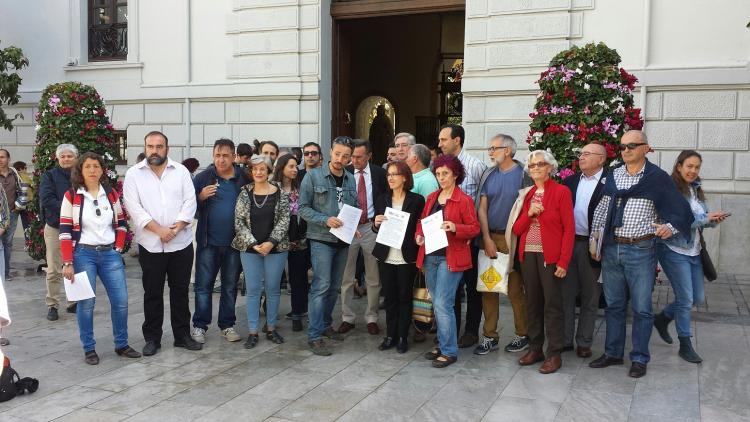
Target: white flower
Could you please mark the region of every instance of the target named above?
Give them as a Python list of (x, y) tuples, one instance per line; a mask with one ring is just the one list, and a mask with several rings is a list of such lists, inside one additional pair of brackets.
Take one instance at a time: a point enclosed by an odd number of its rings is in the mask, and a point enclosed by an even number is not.
[(104, 154), (105, 159), (110, 160), (110, 161), (114, 159), (113, 158), (112, 155), (108, 152)]
[(582, 75), (583, 71), (581, 68), (577, 68), (575, 71), (576, 73), (580, 75), (581, 73)]
[(536, 142), (542, 138), (543, 134), (542, 132), (537, 132), (539, 131), (532, 133), (532, 136)]
[(588, 63), (590, 67), (594, 67), (594, 63), (595, 62), (591, 61)]
[(40, 125), (36, 125), (35, 127), (35, 131), (39, 131), (41, 127)]
[(93, 110), (93, 114), (96, 115), (97, 114), (97, 110)]
[(585, 90), (589, 90), (590, 89), (590, 85), (588, 83), (584, 83), (583, 87), (584, 87)]

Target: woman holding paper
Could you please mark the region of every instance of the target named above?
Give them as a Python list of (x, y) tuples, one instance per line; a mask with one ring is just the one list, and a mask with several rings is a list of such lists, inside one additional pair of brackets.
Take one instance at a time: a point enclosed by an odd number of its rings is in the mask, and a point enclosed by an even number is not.
[[(511, 245), (518, 244), (518, 252), (526, 294), (527, 328), (530, 344), (529, 350), (519, 361), (519, 365), (531, 365), (544, 360), (539, 373), (548, 374), (557, 371), (562, 364), (560, 355), (564, 347), (563, 323), (562, 284), (572, 255), (575, 233), (575, 226), (571, 193), (569, 189), (551, 179), (558, 169), (558, 163), (550, 151), (536, 150), (529, 154), (525, 168), (535, 185), (521, 190), (511, 212), (508, 228), (517, 239), (511, 239)], [(542, 349), (545, 339), (545, 328), (548, 344), (546, 359)]]
[[(118, 355), (130, 358), (138, 358), (142, 355), (128, 345), (127, 319), (128, 313), (128, 295), (123, 261), (120, 255), (124, 247), (127, 229), (125, 217), (117, 192), (109, 186), (103, 158), (96, 153), (88, 152), (82, 155), (74, 166), (71, 176), (71, 189), (65, 193), (60, 212), (60, 248), (63, 265), (63, 275), (65, 279), (74, 280), (74, 274), (85, 273), (92, 288), (95, 292), (97, 275), (101, 280), (111, 304), (111, 314), (115, 351)], [(93, 330), (93, 318), (95, 297), (78, 301), (76, 315), (86, 363), (92, 365), (99, 364), (99, 358), (95, 350), (95, 342)]]
[(375, 214), (372, 230), (377, 233), (388, 226), (386, 214), (397, 212), (407, 213), (408, 222), (400, 244), (396, 247), (383, 244), (379, 235), (374, 246), (372, 254), (379, 262), (378, 267), (385, 299), (386, 325), (386, 335), (379, 347), (380, 351), (396, 347), (399, 354), (408, 351), (407, 338), (412, 315), (412, 292), (416, 269), (417, 246), (414, 240), (418, 218), (424, 207), (425, 200), (421, 195), (411, 192), (413, 185), (413, 178), (409, 167), (403, 162), (391, 162), (386, 169), (387, 173), (388, 191), (377, 197), (374, 202)]
[[(457, 331), (454, 307), (456, 291), (464, 271), (472, 267), (471, 249), (469, 242), (479, 234), (480, 230), (473, 199), (461, 191), (458, 185), (464, 180), (464, 168), (459, 159), (451, 155), (443, 155), (435, 159), (433, 171), (441, 188), (427, 197), (420, 221), (417, 225), (415, 239), (419, 247), (417, 266), (424, 271), (429, 292), (432, 297), (438, 332), (438, 348), (425, 354), (425, 358), (433, 361), (433, 367), (444, 368), (457, 361)], [(428, 218), (433, 219), (438, 212), (442, 220), (440, 226), (433, 229), (422, 221)], [(448, 245), (432, 251), (428, 244), (433, 243), (433, 239), (441, 240)]]
[(276, 344), (284, 343), (284, 339), (277, 330), (277, 316), (280, 299), (280, 280), (288, 256), (289, 244), (290, 201), (288, 193), (282, 189), (274, 182), (269, 182), (269, 176), (273, 169), (270, 158), (254, 154), (250, 161), (250, 170), (253, 181), (241, 189), (235, 209), (235, 237), (231, 246), (240, 251), (240, 257), (246, 281), (247, 295), (248, 338), (243, 347), (250, 349), (257, 345), (259, 337), (258, 333), (261, 289), (265, 288), (267, 309), (266, 314), (267, 326), (266, 339)]

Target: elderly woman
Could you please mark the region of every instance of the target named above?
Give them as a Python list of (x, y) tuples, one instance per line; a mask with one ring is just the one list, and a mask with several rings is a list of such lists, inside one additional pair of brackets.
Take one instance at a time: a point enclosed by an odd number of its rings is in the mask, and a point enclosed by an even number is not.
[(284, 343), (284, 339), (277, 330), (277, 316), (280, 298), (280, 280), (287, 258), (289, 247), (289, 233), (290, 209), (289, 194), (275, 183), (268, 180), (273, 168), (270, 158), (263, 156), (253, 156), (250, 161), (251, 183), (243, 187), (239, 195), (235, 209), (235, 229), (236, 235), (231, 246), (240, 251), (240, 258), (245, 276), (247, 293), (248, 338), (244, 346), (248, 349), (254, 348), (258, 342), (258, 333), (261, 291), (265, 288), (267, 310), (266, 315), (267, 330), (266, 338), (276, 344)]
[[(128, 311), (128, 296), (124, 265), (120, 253), (124, 247), (127, 228), (125, 217), (117, 192), (109, 186), (102, 157), (92, 152), (88, 152), (83, 154), (73, 170), (71, 178), (72, 189), (65, 193), (60, 212), (60, 252), (62, 259), (63, 276), (67, 279), (74, 280), (74, 274), (85, 272), (95, 292), (97, 275), (101, 280), (110, 302), (115, 351), (118, 355), (137, 359), (142, 355), (128, 345), (127, 319)], [(78, 302), (77, 313), (80, 339), (84, 350), (86, 363), (92, 365), (99, 364), (99, 358), (95, 350), (95, 342), (93, 328), (95, 297)]]
[[(46, 284), (47, 288), (46, 301), (48, 307), (47, 320), (54, 321), (58, 319), (58, 313), (60, 290), (62, 283), (62, 263), (60, 259), (59, 223), (60, 217), (60, 210), (65, 193), (70, 189), (71, 185), (70, 181), (71, 169), (75, 165), (78, 154), (77, 148), (71, 144), (59, 144), (56, 149), (57, 166), (47, 171), (42, 175), (39, 188), (40, 213), (41, 221), (45, 222), (44, 233), (47, 266), (46, 273)], [(69, 302), (67, 312), (75, 312), (76, 306), (75, 302)]]
[(672, 178), (676, 186), (690, 204), (694, 218), (690, 233), (674, 236), (657, 244), (657, 257), (669, 280), (676, 299), (654, 317), (654, 326), (662, 339), (669, 344), (674, 342), (668, 331), (668, 324), (674, 319), (680, 345), (678, 355), (690, 363), (701, 363), (702, 359), (693, 348), (691, 341), (691, 310), (693, 305), (703, 303), (705, 299), (704, 290), (704, 277), (700, 253), (701, 249), (700, 240), (702, 228), (714, 227), (730, 214), (722, 211), (708, 212), (699, 176), (702, 162), (702, 156), (694, 150), (685, 150), (678, 155), (672, 173)]
[(447, 233), (448, 246), (425, 255), (425, 241), (421, 221), (417, 224), (415, 239), (419, 248), (416, 266), (424, 270), (427, 287), (432, 297), (434, 310), (437, 323), (438, 347), (425, 354), (425, 358), (433, 361), (433, 367), (444, 368), (456, 362), (458, 353), (456, 320), (454, 310), (455, 295), (464, 271), (472, 267), (471, 247), (468, 243), (480, 233), (480, 228), (472, 198), (462, 192), (458, 185), (463, 181), (465, 174), (464, 168), (459, 159), (451, 155), (443, 155), (435, 159), (433, 171), (441, 188), (427, 197), (421, 218), (425, 218), (438, 212), (442, 213), (443, 221), (441, 229)]
[[(551, 153), (541, 150), (530, 152), (525, 168), (535, 185), (521, 190), (511, 213), (506, 233), (512, 233), (510, 251), (515, 250), (516, 241), (526, 294), (527, 328), (530, 344), (529, 351), (519, 360), (519, 364), (525, 366), (544, 361), (538, 372), (545, 374), (553, 373), (561, 367), (562, 363), (560, 355), (564, 347), (564, 321), (562, 299), (562, 284), (572, 255), (575, 233), (575, 227), (571, 194), (569, 189), (551, 179), (558, 169), (558, 163)], [(545, 339), (545, 328), (548, 343), (546, 359), (542, 349)]]

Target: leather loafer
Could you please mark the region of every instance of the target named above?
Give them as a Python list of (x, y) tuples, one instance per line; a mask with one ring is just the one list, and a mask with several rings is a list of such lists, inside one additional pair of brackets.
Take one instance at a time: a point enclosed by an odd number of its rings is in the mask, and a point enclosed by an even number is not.
[(457, 344), (459, 348), (467, 348), (477, 344), (478, 340), (478, 336), (471, 334), (465, 334), (458, 340), (458, 344)]
[(352, 330), (355, 326), (355, 325), (344, 321), (339, 327), (338, 329), (338, 333), (343, 334), (347, 333)]
[(184, 348), (188, 350), (194, 351), (201, 350), (204, 345), (194, 340), (190, 336), (180, 339), (174, 340), (174, 347), (179, 347)]
[(160, 349), (161, 348), (161, 344), (154, 341), (147, 341), (142, 351), (143, 356), (151, 356), (156, 354), (159, 348)]
[(403, 337), (405, 338), (400, 338), (396, 347), (397, 348), (397, 352), (400, 354), (406, 353), (408, 350), (408, 343), (407, 338)]
[(562, 363), (560, 355), (552, 355), (547, 358), (543, 363), (539, 369), (539, 372), (543, 374), (548, 374), (556, 372), (562, 365)]
[(622, 365), (624, 362), (622, 358), (614, 358), (610, 357), (604, 354), (597, 359), (589, 363), (589, 367), (594, 368), (604, 368), (613, 365)]
[(116, 354), (120, 356), (123, 356), (129, 358), (140, 358), (142, 355), (131, 347), (130, 346), (126, 346), (126, 347), (119, 349), (115, 349)]
[(381, 332), (380, 331), (378, 324), (373, 322), (374, 323), (368, 323), (367, 326), (367, 330), (370, 335), (377, 335)]
[(581, 358), (587, 358), (592, 356), (592, 352), (590, 347), (583, 347), (579, 346), (576, 350), (576, 355)]
[(57, 308), (51, 307), (49, 307), (47, 316), (47, 320), (51, 321), (55, 321), (59, 319), (58, 312)]
[(534, 351), (530, 350), (519, 359), (519, 365), (526, 366), (531, 365), (542, 361), (546, 359), (542, 351)]
[(381, 343), (378, 347), (378, 349), (382, 351), (387, 350), (393, 348), (396, 344), (395, 340), (391, 337), (385, 337)]
[(96, 352), (92, 350), (93, 351), (86, 352), (85, 355), (85, 363), (89, 364), (90, 365), (95, 365), (99, 364), (99, 358)]
[(639, 362), (632, 362), (631, 368), (630, 369), (628, 375), (633, 378), (639, 378), (644, 376), (647, 372), (647, 365)]

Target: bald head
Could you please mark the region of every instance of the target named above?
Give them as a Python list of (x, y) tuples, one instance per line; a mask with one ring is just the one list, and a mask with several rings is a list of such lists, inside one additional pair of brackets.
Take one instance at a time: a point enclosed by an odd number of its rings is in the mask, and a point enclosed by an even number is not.
[(649, 143), (646, 135), (643, 131), (639, 130), (630, 130), (625, 132), (621, 140), (621, 144), (634, 143)]
[(603, 166), (606, 161), (607, 156), (607, 152), (604, 146), (600, 144), (592, 143), (583, 147), (579, 155), (579, 163), (578, 165), (582, 172), (588, 176), (591, 176), (597, 173)]

